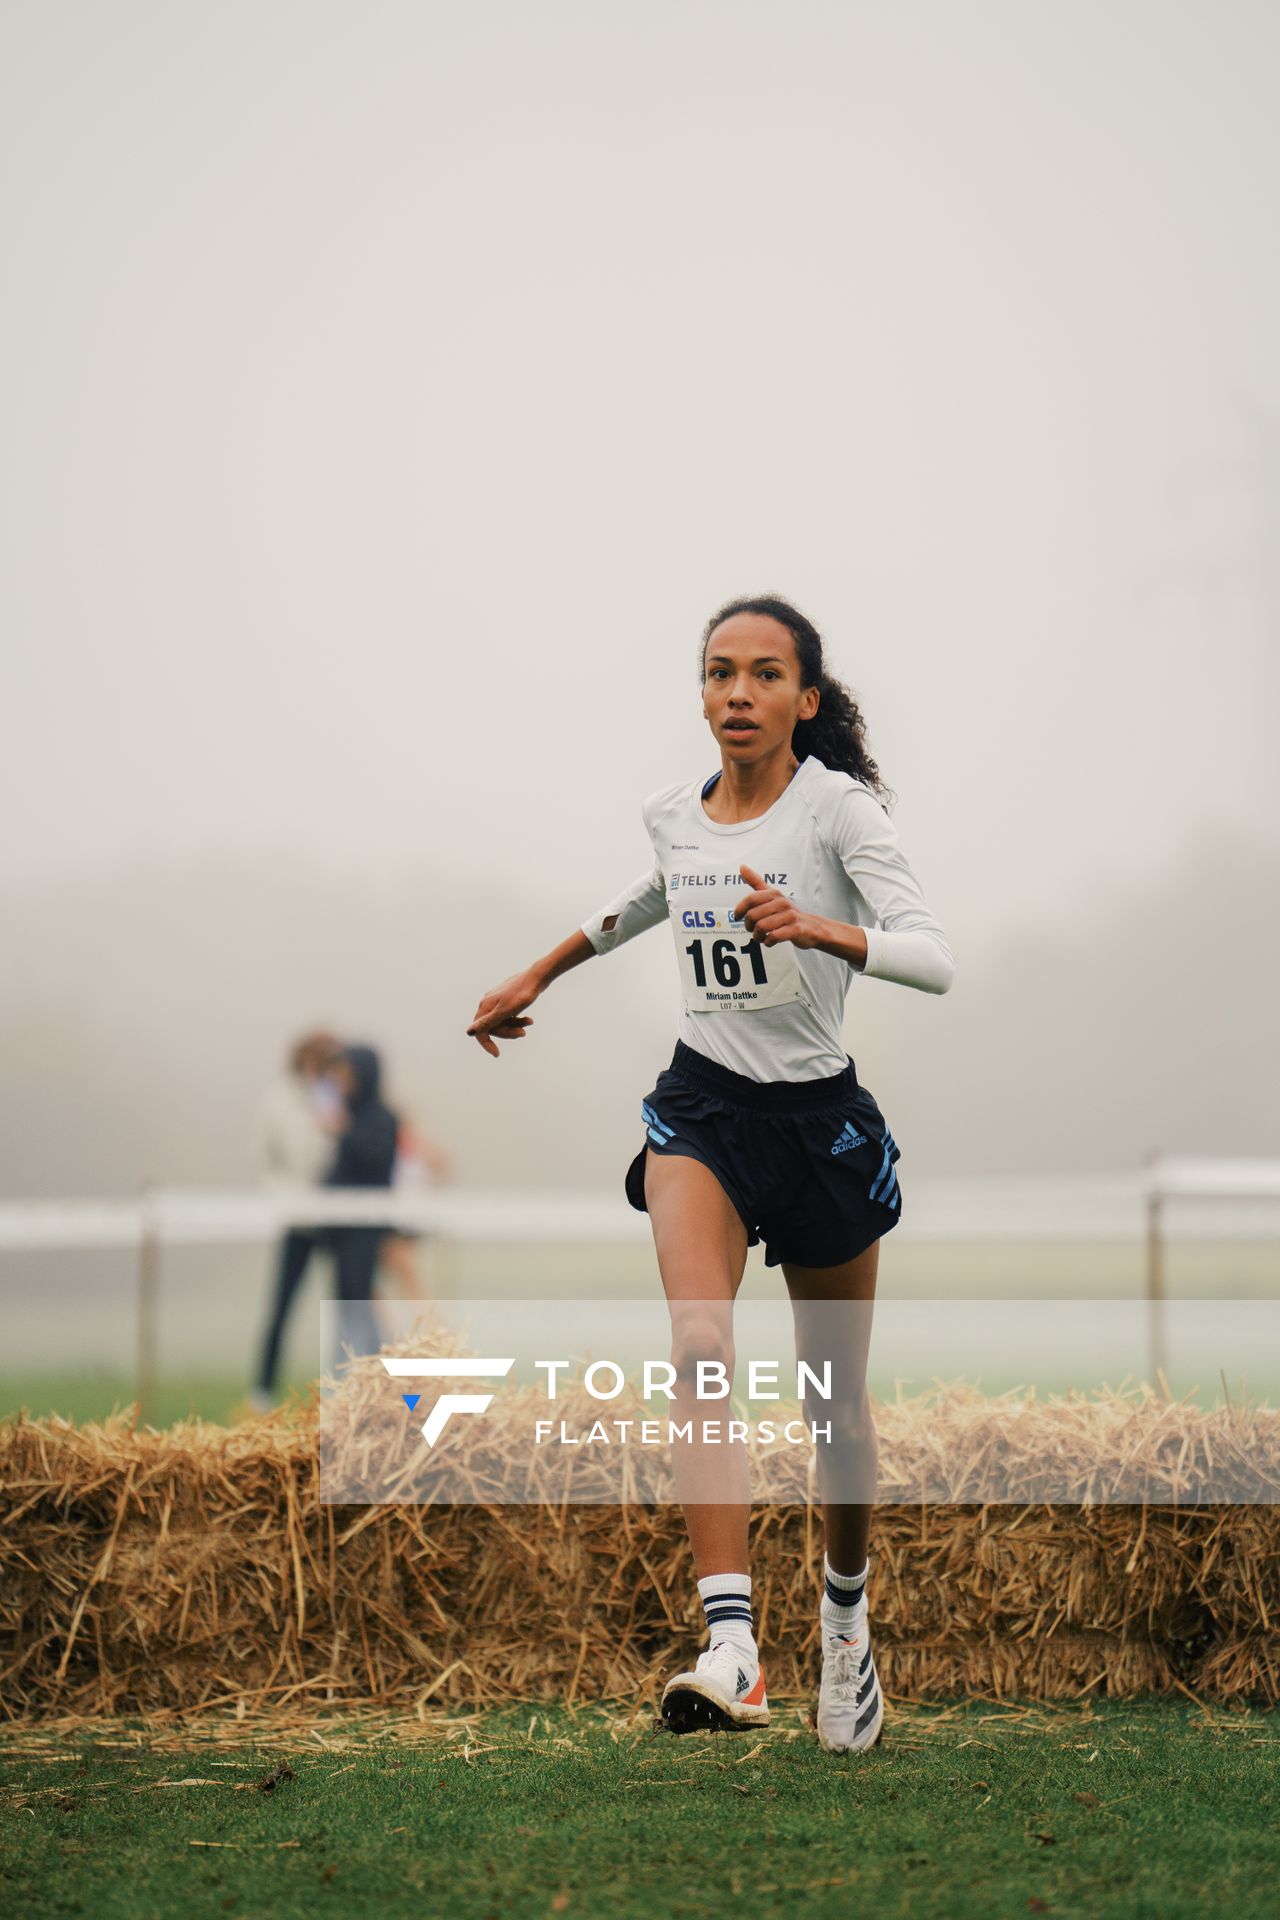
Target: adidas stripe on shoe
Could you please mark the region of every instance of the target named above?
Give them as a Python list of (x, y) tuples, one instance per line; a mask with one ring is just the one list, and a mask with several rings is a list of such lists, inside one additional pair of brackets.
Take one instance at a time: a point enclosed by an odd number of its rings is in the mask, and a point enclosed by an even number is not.
[(661, 1706), (663, 1724), (673, 1733), (761, 1728), (769, 1724), (770, 1716), (762, 1668), (724, 1641), (700, 1654), (693, 1669), (675, 1675), (665, 1686)]
[(823, 1634), (824, 1655), (816, 1722), (817, 1738), (824, 1749), (835, 1753), (867, 1751), (880, 1738), (885, 1707), (871, 1648), (865, 1608), (856, 1627)]

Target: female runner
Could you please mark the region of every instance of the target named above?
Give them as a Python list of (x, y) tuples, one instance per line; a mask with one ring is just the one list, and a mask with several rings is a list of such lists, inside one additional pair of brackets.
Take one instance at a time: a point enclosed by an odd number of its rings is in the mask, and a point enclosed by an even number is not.
[[(823, 1664), (816, 1724), (820, 1743), (831, 1752), (864, 1751), (880, 1736), (884, 1707), (870, 1646), (865, 1589), (877, 1446), (864, 1381), (879, 1240), (901, 1217), (897, 1145), (842, 1045), (843, 1004), (854, 972), (939, 994), (951, 987), (955, 963), (942, 930), (928, 909), (882, 804), (883, 784), (865, 745), (863, 716), (845, 688), (827, 675), (819, 633), (791, 604), (768, 597), (733, 600), (710, 620), (700, 649), (703, 711), (720, 751), (720, 772), (654, 792), (642, 806), (654, 864), (553, 951), (485, 996), (467, 1030), (490, 1055), (533, 1024), (525, 1011), (558, 975), (670, 918), (684, 995), (674, 1056), (641, 1106), (647, 1137), (625, 1179), (630, 1204), (649, 1213), (673, 1330), (677, 1423), (701, 1406), (692, 1394), (697, 1360), (718, 1359), (733, 1374), (732, 1311), (749, 1247), (764, 1239), (766, 1265), (781, 1265), (796, 1319), (797, 1355), (820, 1356), (837, 1314), (844, 1390), (837, 1402), (805, 1400), (805, 1413), (831, 1434), (817, 1454), (824, 1523)], [(745, 1451), (680, 1444), (672, 1453), (709, 1632), (709, 1647), (663, 1690), (662, 1718), (673, 1731), (767, 1725), (769, 1708), (752, 1625)]]

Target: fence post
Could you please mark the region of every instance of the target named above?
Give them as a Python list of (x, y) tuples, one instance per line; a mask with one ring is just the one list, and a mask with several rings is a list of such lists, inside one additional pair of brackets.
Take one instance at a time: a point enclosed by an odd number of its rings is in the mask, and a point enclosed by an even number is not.
[(1160, 1154), (1155, 1150), (1146, 1157), (1148, 1176), (1146, 1203), (1146, 1291), (1148, 1307), (1148, 1334), (1153, 1385), (1163, 1387), (1166, 1362), (1165, 1339), (1162, 1189), (1160, 1181)]
[(136, 1394), (139, 1420), (154, 1404), (156, 1380), (157, 1328), (161, 1251), (159, 1234), (150, 1189), (144, 1186), (141, 1196), (141, 1232), (139, 1244), (137, 1283), (136, 1368)]

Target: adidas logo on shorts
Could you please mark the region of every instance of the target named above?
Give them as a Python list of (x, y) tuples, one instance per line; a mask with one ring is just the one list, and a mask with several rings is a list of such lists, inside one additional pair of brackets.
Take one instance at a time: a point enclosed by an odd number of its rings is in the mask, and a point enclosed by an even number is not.
[(832, 1146), (830, 1152), (835, 1155), (866, 1143), (867, 1135), (855, 1131), (851, 1122), (846, 1122), (844, 1129)]

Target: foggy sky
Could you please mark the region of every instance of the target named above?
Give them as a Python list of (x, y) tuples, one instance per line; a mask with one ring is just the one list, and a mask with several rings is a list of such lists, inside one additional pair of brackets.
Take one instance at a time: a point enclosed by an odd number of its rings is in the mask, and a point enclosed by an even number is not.
[[(1280, 276), (1274, 239), (1280, 14), (1266, 4), (939, 4), (420, 5), (10, 4), (0, 14), (0, 209), (7, 287), (0, 328), (1, 909), (92, 893), (136, 872), (299, 871), (404, 899), (435, 940), (465, 953), (478, 900), (505, 934), (446, 970), (452, 993), (479, 992), (556, 941), (647, 862), (641, 796), (717, 764), (698, 706), (694, 647), (704, 619), (730, 594), (773, 589), (796, 599), (826, 633), (833, 667), (859, 694), (905, 847), (958, 958), (954, 994), (913, 1017), (940, 1033), (970, 979), (998, 978), (1023, 939), (1107, 962), (1117, 900), (1169, 900), (1200, 848), (1245, 845), (1256, 873), (1278, 847)], [(1231, 978), (1230, 897), (1204, 873), (1172, 938), (1210, 944)], [(260, 958), (273, 1006), (308, 958), (276, 936)], [(1169, 928), (1164, 912), (1126, 920), (1126, 968)], [(1124, 1043), (1129, 1010), (1101, 994), (1099, 1049)], [(22, 1027), (30, 954), (3, 982), (6, 1018)], [(111, 1031), (111, 998), (85, 974), (94, 1023)], [(203, 1003), (233, 1028), (211, 970)]]

